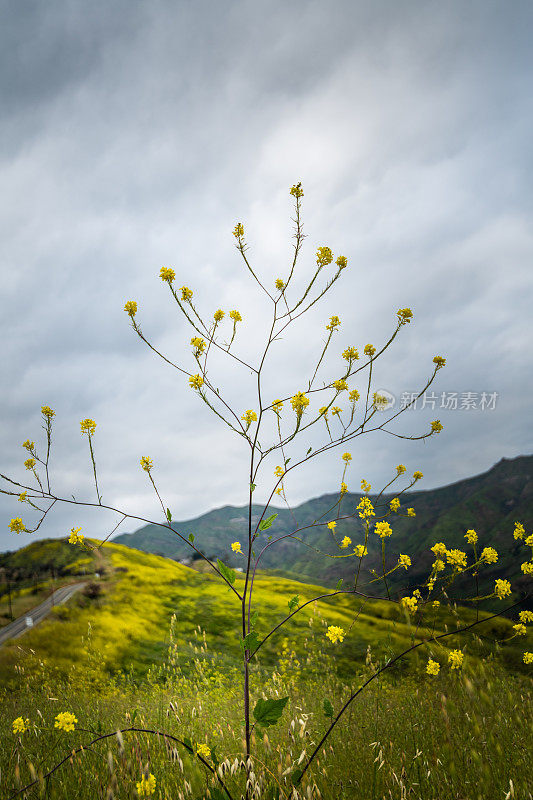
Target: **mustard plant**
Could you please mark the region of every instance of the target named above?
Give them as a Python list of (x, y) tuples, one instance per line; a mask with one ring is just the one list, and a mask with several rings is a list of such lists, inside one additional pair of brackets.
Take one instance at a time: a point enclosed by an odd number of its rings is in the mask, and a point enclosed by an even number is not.
[[(491, 615), (479, 613), (479, 603), (488, 598), (506, 599), (513, 592), (509, 580), (497, 578), (493, 587), (482, 591), (478, 583), (485, 567), (498, 561), (498, 552), (488, 545), (478, 550), (478, 534), (470, 528), (465, 534), (468, 553), (437, 541), (431, 548), (434, 558), (426, 578), (410, 592), (397, 589), (397, 576), (408, 571), (416, 554), (390, 553), (396, 517), (415, 517), (416, 509), (402, 505), (405, 493), (424, 477), (418, 469), (409, 476), (403, 463), (391, 468), (390, 479), (371, 500), (371, 484), (361, 475), (360, 502), (347, 509), (348, 477), (353, 458), (346, 446), (364, 434), (380, 432), (404, 439), (423, 440), (438, 434), (443, 426), (438, 418), (420, 435), (405, 435), (394, 429), (398, 419), (429, 388), (445, 364), (445, 358), (436, 354), (418, 394), (398, 411), (387, 411), (387, 399), (374, 389), (374, 365), (413, 319), (411, 308), (398, 308), (387, 340), (381, 344), (349, 345), (340, 351), (336, 367), (318, 385), (318, 377), (343, 324), (336, 314), (324, 323), (324, 341), (308, 379), (283, 397), (276, 397), (265, 384), (264, 371), (274, 345), (286, 330), (330, 292), (349, 267), (346, 255), (335, 257), (329, 245), (317, 247), (312, 271), (302, 291), (293, 290), (304, 238), (301, 216), (303, 189), (299, 182), (289, 190), (294, 203), (294, 254), (286, 272), (268, 286), (250, 262), (243, 223), (237, 223), (233, 231), (237, 249), (247, 271), (271, 307), (271, 318), (265, 341), (254, 364), (236, 350), (246, 317), (237, 309), (205, 311), (194, 290), (185, 285), (178, 288), (174, 268), (162, 267), (159, 274), (178, 310), (191, 327), (192, 368), (177, 363), (160, 351), (140, 328), (138, 302), (128, 299), (123, 307), (138, 338), (179, 374), (184, 390), (192, 391), (243, 443), (249, 462), (247, 536), (230, 544), (234, 555), (242, 558), (243, 581), (236, 582), (236, 570), (222, 560), (209, 558), (193, 535), (182, 536), (156, 482), (153, 459), (141, 454), (139, 463), (157, 497), (162, 516), (151, 520), (101, 502), (94, 443), (97, 423), (89, 418), (80, 421), (82, 435), (87, 435), (97, 502), (76, 500), (54, 494), (49, 467), (55, 412), (47, 406), (41, 407), (47, 454), (40, 456), (33, 441), (26, 440), (23, 445), (30, 457), (23, 463), (36, 482), (33, 486), (2, 475), (11, 488), (1, 490), (39, 513), (36, 527), (28, 528), (19, 516), (10, 521), (12, 533), (36, 532), (56, 503), (99, 507), (120, 513), (121, 519), (107, 538), (127, 519), (159, 525), (183, 541), (226, 584), (240, 610), (239, 636), (242, 652), (242, 702), (244, 749), (235, 762), (205, 741), (192, 741), (185, 730), (181, 736), (133, 725), (95, 736), (72, 753), (77, 753), (101, 740), (118, 737), (133, 731), (164, 738), (165, 743), (179, 746), (202, 765), (208, 775), (211, 798), (258, 798), (268, 779), (272, 798), (299, 798), (309, 770), (334, 728), (340, 724), (348, 708), (369, 685), (412, 651), (424, 647), (428, 655), (425, 675), (437, 680), (441, 671), (460, 672), (465, 662), (466, 649), (445, 649), (446, 638), (465, 633), (521, 604), (522, 599)], [(268, 697), (250, 669), (267, 641), (277, 636), (285, 665), (293, 658), (284, 633), (293, 618), (314, 602), (341, 596), (353, 598), (353, 622), (349, 630), (330, 624), (324, 634), (329, 648), (342, 647), (357, 625), (357, 601), (369, 602), (377, 598), (397, 605), (412, 627), (411, 646), (370, 667), (370, 674), (337, 709), (324, 697), (324, 731), (310, 754), (305, 751), (281, 776), (258, 776), (262, 766), (253, 755), (252, 731), (264, 732), (281, 720), (288, 697), (272, 691)], [(330, 551), (320, 551), (324, 558), (351, 560), (353, 581), (301, 603), (299, 595), (287, 598), (287, 614), (263, 636), (257, 629), (262, 610), (255, 602), (254, 583), (265, 553), (287, 538), (307, 547), (306, 532), (317, 527), (329, 533)], [(338, 497), (321, 517), (281, 535), (271, 532), (278, 513), (270, 513), (272, 500), (281, 500), (290, 511), (289, 492), (291, 473), (334, 449), (339, 453)], [(216, 351), (251, 373), (255, 398), (248, 408), (234, 409), (211, 377), (210, 360)], [(453, 591), (458, 577), (473, 576), (476, 590), (460, 602), (476, 604), (476, 621), (461, 625)], [(529, 551), (520, 571), (527, 575), (533, 574), (533, 538), (517, 521), (513, 537)], [(158, 780), (147, 767), (135, 785), (138, 797), (152, 797)], [(434, 623), (441, 604), (447, 604), (456, 618), (456, 626), (439, 634)], [(360, 542), (336, 533), (340, 523), (351, 518), (360, 522)], [(78, 721), (72, 713), (64, 710), (56, 716), (55, 727), (71, 734)], [(380, 543), (381, 569), (364, 570), (372, 540)], [(253, 518), (253, 494), (260, 485), (268, 497), (259, 519)], [(521, 611), (512, 637), (524, 635), (533, 613)], [(92, 548), (76, 526), (67, 537), (71, 545)], [(310, 429), (320, 425), (323, 443), (306, 449)], [(30, 722), (20, 716), (13, 721), (13, 732), (22, 736)], [(533, 662), (533, 654), (524, 652), (524, 664)], [(279, 462), (271, 472), (266, 465), (274, 460)], [(394, 494), (393, 500), (384, 500), (385, 491)]]

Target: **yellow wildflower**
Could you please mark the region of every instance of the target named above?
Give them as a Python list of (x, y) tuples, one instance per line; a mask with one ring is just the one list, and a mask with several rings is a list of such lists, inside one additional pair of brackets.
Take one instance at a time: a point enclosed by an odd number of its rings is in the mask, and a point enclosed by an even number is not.
[(437, 573), (443, 571), (445, 568), (445, 564), (443, 560), (439, 559), (438, 559), (433, 563), (432, 568), (436, 574)]
[(464, 655), (461, 650), (452, 650), (448, 655), (448, 662), (450, 665), (451, 669), (457, 669), (461, 667), (464, 659)]
[(293, 185), (291, 189), (290, 190), (290, 194), (295, 197), (298, 198), (304, 195), (302, 188), (301, 190), (301, 185), (300, 181), (297, 185)]
[(464, 537), (467, 541), (467, 543), (471, 544), (475, 544), (478, 540), (478, 536), (474, 529), (469, 529), (464, 536)]
[(236, 553), (241, 553), (242, 555), (242, 550), (240, 542), (236, 541), (231, 544), (232, 551)]
[(397, 512), (400, 508), (400, 502), (399, 498), (395, 497), (390, 503), (390, 507), (392, 511)]
[(409, 308), (405, 308), (403, 309), (399, 309), (397, 313), (398, 320), (400, 325), (410, 323), (413, 316), (413, 311)]
[(342, 460), (344, 460), (348, 465), (352, 460), (352, 456), (349, 452), (345, 452), (342, 456)]
[(54, 727), (67, 732), (71, 732), (75, 730), (75, 725), (78, 721), (74, 714), (70, 712), (60, 712), (55, 718)]
[(377, 535), (383, 539), (392, 535), (392, 529), (389, 523), (384, 521), (379, 521), (381, 522), (376, 522), (374, 530)]
[(360, 511), (359, 512), (360, 519), (365, 519), (375, 515), (374, 507), (373, 507), (372, 503), (368, 497), (362, 497), (358, 505), (356, 510)]
[(215, 321), (217, 323), (221, 321), (225, 315), (223, 309), (219, 309), (214, 313), (213, 317)]
[(80, 422), (81, 432), (83, 433), (87, 433), (89, 437), (94, 435), (97, 425), (95, 421), (91, 419), (87, 418)]
[(180, 288), (181, 294), (181, 300), (184, 302), (190, 302), (193, 296), (193, 291), (189, 288), (185, 286), (184, 286)]
[(516, 635), (526, 635), (527, 631), (526, 626), (522, 623), (518, 623), (514, 625), (513, 624), (513, 628), (516, 632)]
[(400, 554), (399, 556), (398, 565), (405, 568), (406, 570), (410, 565), (411, 567), (411, 560), (409, 556), (408, 555)]
[(190, 339), (190, 343), (195, 349), (194, 356), (198, 356), (202, 354), (206, 346), (206, 343), (204, 339), (200, 337), (194, 337)]
[(26, 449), (27, 451), (31, 453), (34, 451), (35, 447), (35, 443), (27, 439), (22, 445), (22, 447)]
[(153, 462), (151, 458), (146, 456), (142, 456), (140, 460), (140, 465), (144, 471), (149, 472), (153, 467)]
[(45, 405), (46, 406), (42, 406), (41, 411), (44, 416), (50, 421), (55, 414), (55, 412), (49, 407)]
[(334, 381), (332, 385), (336, 390), (338, 392), (345, 390), (348, 390), (348, 385), (345, 379), (339, 379), (335, 381)]
[(363, 544), (359, 544), (354, 548), (354, 552), (357, 557), (361, 558), (367, 555), (368, 554), (368, 550), (367, 549)]
[(18, 499), (20, 502), (24, 502), (27, 498), (27, 491), (23, 491), (19, 496)]
[(440, 356), (434, 356), (433, 361), (436, 365), (437, 370), (443, 367), (444, 367), (445, 363), (446, 363), (446, 359)]
[(201, 375), (197, 374), (192, 376), (189, 379), (189, 383), (192, 388), (196, 389), (200, 389), (204, 382), (204, 381)]
[(427, 663), (426, 670), (427, 674), (432, 675), (438, 675), (440, 670), (440, 664), (430, 658)]
[(453, 549), (446, 552), (447, 563), (458, 569), (466, 568), (466, 560), (467, 558), (466, 553), (457, 549)]
[(526, 538), (524, 542), (526, 546), (533, 547), (533, 533)]
[(328, 330), (335, 331), (341, 324), (340, 318), (336, 315), (335, 315), (330, 318), (330, 323), (326, 326), (326, 330)]
[(82, 544), (84, 537), (80, 532), (83, 529), (80, 527), (76, 528), (72, 528), (69, 538), (68, 543), (73, 544)]
[(328, 406), (324, 406), (324, 407), (319, 408), (319, 415), (323, 416), (327, 419), (328, 410)]
[(345, 536), (341, 542), (340, 545), (340, 547), (344, 549), (348, 547), (352, 542), (350, 538), (347, 536)]
[(533, 652), (524, 652), (523, 658), (523, 662), (526, 664), (532, 664), (533, 662)]
[(376, 347), (371, 344), (366, 344), (363, 351), (365, 355), (366, 355), (371, 358), (375, 353), (376, 351)]
[(242, 223), (237, 223), (233, 231), (233, 235), (237, 238), (244, 236), (244, 228)]
[(29, 458), (24, 462), (24, 466), (25, 466), (27, 470), (32, 470), (35, 466), (37, 461), (33, 458)]
[(342, 642), (345, 636), (345, 631), (341, 627), (335, 626), (329, 626), (326, 635), (334, 645), (337, 641)]
[(282, 279), (278, 278), (277, 280), (276, 278), (275, 284), (276, 288), (281, 291), (282, 290), (284, 289), (285, 285), (284, 281)]
[(422, 478), (423, 478), (423, 473), (419, 471), (415, 471), (413, 474), (413, 477), (416, 482)]
[(334, 531), (335, 527), (336, 527), (337, 523), (336, 521), (329, 521), (331, 522), (327, 523), (327, 527), (332, 531)]
[(137, 793), (139, 797), (150, 797), (153, 793), (155, 789), (156, 784), (156, 780), (153, 774), (150, 773), (147, 778), (144, 774), (141, 778), (142, 781), (136, 782)]
[(136, 301), (130, 300), (125, 303), (124, 309), (128, 314), (132, 319), (135, 315), (137, 311), (137, 305)]
[(352, 346), (347, 348), (342, 354), (342, 357), (346, 360), (350, 362), (359, 359), (359, 354), (356, 348)]
[(285, 473), (283, 469), (280, 465), (279, 465), (275, 467), (274, 474), (278, 477), (283, 477), (283, 476)]
[(332, 415), (336, 415), (339, 416), (342, 411), (342, 408), (337, 406), (333, 406), (332, 405), (331, 410)]
[(341, 482), (341, 486), (340, 491), (341, 494), (345, 494), (348, 490), (347, 484), (345, 482)]
[(416, 613), (418, 606), (418, 598), (414, 596), (412, 597), (403, 597), (400, 602), (403, 608), (411, 613)]
[(501, 600), (505, 597), (511, 594), (511, 585), (509, 581), (504, 579), (496, 579), (495, 583), (494, 594)]
[(525, 562), (521, 564), (521, 570), (524, 574), (529, 575), (533, 574), (533, 561), (531, 562)]
[(346, 268), (348, 261), (347, 263), (347, 258), (343, 256), (339, 256), (338, 258), (337, 256), (336, 263), (340, 270)]
[(333, 259), (333, 255), (331, 250), (328, 246), (324, 246), (317, 249), (316, 258), (317, 267), (321, 268), (331, 263)]
[(437, 556), (443, 558), (445, 557), (447, 553), (447, 549), (445, 544), (440, 542), (441, 543), (437, 543), (429, 549)]
[(524, 610), (519, 612), (519, 618), (522, 623), (526, 623), (533, 622), (533, 612), (528, 610)]
[(231, 310), (229, 313), (230, 318), (236, 323), (242, 321), (242, 317), (239, 311), (237, 310)]
[(490, 547), (485, 547), (481, 553), (480, 559), (485, 561), (487, 563), (496, 563), (498, 559), (498, 553), (494, 548)]
[(443, 425), (441, 424), (440, 420), (435, 420), (431, 422), (431, 431), (432, 433), (437, 432), (437, 433), (441, 431), (443, 429)]
[(309, 404), (310, 402), (303, 392), (299, 391), (291, 399), (291, 404), (293, 409), (296, 413), (299, 418), (302, 415), (305, 409)]
[(196, 754), (200, 756), (205, 759), (209, 758), (211, 754), (211, 751), (208, 745), (204, 743), (202, 743), (196, 746)]
[(10, 531), (18, 534), (27, 530), (21, 518), (12, 518), (9, 524)]
[(362, 479), (361, 482), (361, 489), (366, 492), (370, 492), (372, 487), (371, 486), (365, 479)]
[(276, 399), (272, 404), (272, 408), (275, 413), (279, 416), (281, 411), (283, 407), (283, 403), (281, 399)]
[(360, 395), (357, 389), (356, 389), (349, 391), (349, 398), (350, 402), (354, 403), (360, 399)]
[(519, 522), (515, 522), (515, 526), (513, 535), (516, 540), (524, 538), (525, 533), (524, 525)]
[(12, 724), (12, 728), (13, 734), (21, 734), (25, 733), (30, 725), (30, 720), (27, 718), (17, 717), (19, 718), (14, 719)]
[(241, 416), (241, 420), (245, 421), (248, 427), (252, 422), (257, 421), (257, 413), (251, 409), (249, 409)]
[(160, 278), (164, 281), (170, 284), (175, 278), (175, 271), (171, 268), (162, 267), (160, 270)]

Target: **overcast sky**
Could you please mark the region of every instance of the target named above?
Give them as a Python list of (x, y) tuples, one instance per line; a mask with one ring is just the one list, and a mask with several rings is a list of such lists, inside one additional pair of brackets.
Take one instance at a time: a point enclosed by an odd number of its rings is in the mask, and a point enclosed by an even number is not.
[[(44, 452), (39, 408), (45, 403), (55, 409), (51, 484), (58, 494), (94, 501), (92, 466), (79, 421), (87, 416), (98, 422), (94, 442), (103, 501), (138, 515), (159, 519), (157, 499), (138, 461), (143, 454), (154, 459), (154, 477), (175, 519), (188, 519), (218, 506), (247, 502), (248, 452), (245, 442), (223, 426), (188, 386), (187, 378), (160, 360), (136, 337), (123, 310), (125, 300), (136, 299), (142, 331), (155, 346), (188, 371), (197, 372), (189, 344), (192, 332), (158, 275), (162, 265), (176, 270), (176, 286), (191, 286), (199, 312), (209, 318), (216, 308), (240, 310), (244, 319), (232, 350), (256, 364), (271, 315), (271, 304), (243, 266), (231, 232), (236, 222), (244, 223), (251, 264), (271, 291), (275, 278), (287, 276), (292, 255), (292, 184), (302, 180), (305, 240), (291, 297), (294, 301), (313, 271), (316, 247), (328, 245), (349, 264), (329, 294), (275, 344), (266, 366), (264, 396), (268, 401), (304, 389), (324, 341), (330, 315), (342, 318), (320, 380), (338, 377), (345, 347), (384, 343), (394, 328), (397, 308), (411, 306), (415, 317), (375, 366), (375, 387), (400, 397), (423, 386), (437, 353), (448, 358), (435, 383), (436, 407), (406, 411), (392, 428), (403, 435), (422, 433), (439, 417), (445, 430), (423, 443), (372, 433), (290, 475), (285, 487), (292, 505), (339, 487), (341, 452), (352, 451), (348, 487), (357, 491), (362, 476), (380, 489), (400, 462), (425, 474), (419, 488), (433, 488), (485, 471), (501, 458), (531, 453), (531, 336), (533, 233), (531, 228), (533, 7), (530, 1), (372, 2), (365, 0), (239, 2), (166, 0), (101, 2), (4, 2), (0, 20), (1, 208), (1, 471), (26, 483), (24, 440), (30, 438)], [(0, 549), (16, 549), (38, 536), (61, 536), (77, 525), (88, 535), (105, 536), (119, 519), (115, 514), (57, 506), (36, 534), (11, 534), (6, 526), (17, 515), (31, 528), (36, 518), (14, 498), (1, 498)], [(245, 368), (213, 362), (213, 380), (238, 413), (258, 406), (253, 375)], [(295, 458), (324, 439), (321, 427), (286, 454)], [(277, 457), (259, 477), (256, 500), (267, 498)], [(442, 393), (457, 393), (458, 409), (440, 408)], [(477, 408), (460, 408), (468, 391)], [(493, 396), (488, 408), (480, 408), (482, 393)], [(119, 532), (133, 531), (138, 525), (127, 520)], [(294, 419), (286, 403), (284, 425)]]

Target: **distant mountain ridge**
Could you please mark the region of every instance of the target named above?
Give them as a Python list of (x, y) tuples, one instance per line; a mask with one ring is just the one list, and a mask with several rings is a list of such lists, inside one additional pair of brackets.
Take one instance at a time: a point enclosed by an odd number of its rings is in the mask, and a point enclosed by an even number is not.
[[(512, 534), (515, 520), (520, 520), (529, 531), (533, 520), (533, 456), (520, 456), (512, 459), (503, 458), (487, 472), (437, 489), (406, 492), (402, 495), (400, 514), (391, 514), (388, 518), (395, 534), (387, 541), (388, 566), (393, 566), (400, 552), (410, 555), (414, 564), (405, 575), (402, 570), (402, 583), (407, 579), (413, 585), (425, 575), (433, 555), (428, 548), (437, 541), (444, 541), (447, 546), (468, 550), (464, 537), (466, 529), (473, 528), (478, 532), (481, 547), (494, 546), (500, 555), (498, 563), (485, 571), (488, 579), (493, 572), (499, 576), (516, 573), (517, 563), (529, 558), (522, 545), (514, 540)], [(268, 514), (279, 514), (272, 527), (257, 538), (255, 548), (257, 553), (267, 541), (267, 535), (278, 537), (310, 524), (324, 516), (320, 526), (307, 529), (298, 534), (304, 542), (289, 538), (267, 549), (261, 561), (262, 568), (280, 570), (331, 585), (341, 577), (353, 582), (354, 559), (325, 557), (319, 550), (332, 556), (345, 555), (349, 551), (337, 549), (326, 523), (336, 517), (336, 509), (326, 514), (338, 499), (338, 494), (327, 494), (305, 502), (293, 509), (269, 507)], [(223, 506), (193, 519), (174, 523), (172, 527), (186, 537), (193, 532), (196, 545), (209, 557), (217, 557), (234, 566), (241, 565), (242, 557), (232, 553), (230, 543), (238, 539), (244, 544), (248, 507)], [(146, 525), (133, 533), (116, 536), (112, 541), (140, 550), (182, 560), (190, 558), (190, 548), (170, 531), (155, 525)], [(337, 521), (336, 537), (339, 542), (347, 535), (354, 546), (363, 542), (363, 527), (357, 515), (350, 519)], [(381, 566), (381, 540), (371, 533), (368, 545), (369, 557), (365, 560), (366, 574)], [(349, 492), (343, 497), (340, 515), (352, 514), (362, 494)], [(383, 494), (378, 507), (387, 506), (395, 494)], [(256, 521), (263, 508), (258, 504), (251, 507)], [(409, 506), (415, 509), (416, 517), (401, 516)], [(514, 583), (518, 589), (525, 580), (524, 576)]]

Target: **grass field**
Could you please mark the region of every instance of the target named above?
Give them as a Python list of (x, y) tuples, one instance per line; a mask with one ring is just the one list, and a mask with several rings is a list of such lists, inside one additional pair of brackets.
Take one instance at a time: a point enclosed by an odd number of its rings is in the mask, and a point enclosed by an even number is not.
[[(30, 796), (53, 798), (137, 798), (136, 784), (146, 769), (157, 778), (152, 798), (219, 798), (204, 766), (184, 747), (154, 734), (124, 732), (122, 745), (114, 735), (71, 757), (50, 779), (38, 779), (79, 745), (87, 746), (95, 736), (130, 727), (149, 729), (210, 746), (223, 764), (224, 780), (234, 800), (240, 799), (243, 785), (243, 722), (240, 649), (237, 633), (240, 610), (232, 595), (216, 576), (200, 573), (172, 561), (109, 543), (99, 552), (101, 594), (93, 596), (78, 595), (23, 637), (0, 648), (1, 715), (0, 796), (6, 798), (35, 778), (38, 783)], [(512, 621), (499, 618), (480, 626), (478, 637), (451, 636), (441, 644), (426, 644), (370, 685), (350, 706), (297, 791), (302, 798), (480, 800), (533, 797), (529, 759), (531, 720), (531, 681), (520, 658), (524, 649), (532, 649), (522, 636), (503, 647), (498, 642), (512, 634)], [(324, 711), (325, 698), (337, 713), (352, 691), (393, 654), (434, 632), (455, 629), (454, 611), (440, 609), (416, 631), (394, 604), (342, 596), (309, 605), (265, 645), (251, 673), (253, 702), (260, 697), (290, 697), (279, 724), (264, 731), (254, 730), (257, 797), (291, 798), (290, 777), (304, 751), (309, 755), (329, 723)], [(286, 616), (288, 600), (298, 593), (301, 602), (323, 591), (319, 588), (263, 573), (256, 582), (259, 634)], [(74, 733), (53, 729), (56, 714), (70, 710), (78, 719)], [(343, 645), (332, 645), (325, 636), (327, 625), (339, 625), (348, 632)], [(463, 670), (446, 668), (448, 651), (460, 647), (466, 652)], [(424, 669), (429, 655), (443, 665), (439, 676), (428, 676)], [(11, 722), (19, 716), (30, 721), (27, 732), (13, 735)], [(473, 619), (473, 610), (459, 610), (462, 621)]]

